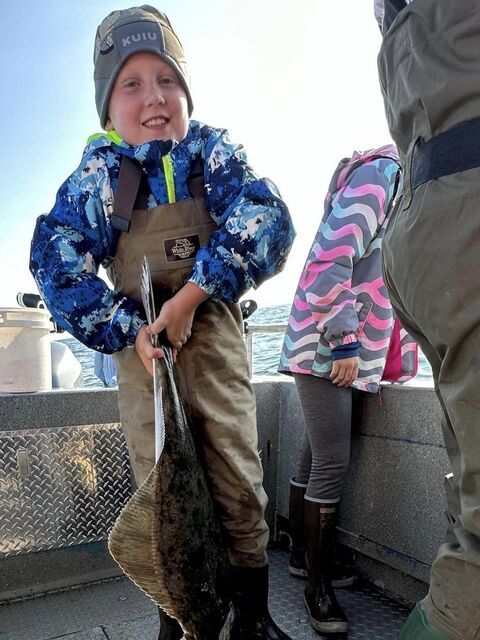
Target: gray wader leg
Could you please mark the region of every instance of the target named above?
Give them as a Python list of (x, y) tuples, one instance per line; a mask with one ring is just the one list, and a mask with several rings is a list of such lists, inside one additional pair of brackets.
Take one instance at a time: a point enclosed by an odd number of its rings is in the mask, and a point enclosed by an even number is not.
[[(480, 270), (478, 240), (480, 236), (480, 170), (476, 169), (436, 180), (416, 189), (410, 206), (398, 210), (387, 231), (383, 251), (386, 282), (394, 307), (405, 327), (418, 342), (431, 364), (437, 393), (444, 413), (442, 429), (452, 473), (446, 482), (449, 526), (447, 542), (441, 546), (432, 567), (429, 593), (423, 604), (428, 619), (439, 631), (456, 640), (472, 640), (480, 638), (480, 304)], [(468, 194), (463, 200), (458, 196)]]

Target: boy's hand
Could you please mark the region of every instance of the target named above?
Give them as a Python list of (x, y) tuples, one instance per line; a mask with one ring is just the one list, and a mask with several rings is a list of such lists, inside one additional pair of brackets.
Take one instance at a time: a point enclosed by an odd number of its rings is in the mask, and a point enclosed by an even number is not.
[(333, 361), (331, 374), (330, 375), (331, 382), (339, 387), (348, 387), (354, 382), (358, 375), (359, 363), (359, 356), (349, 358), (341, 359)]
[(135, 342), (135, 348), (138, 355), (147, 371), (153, 376), (153, 364), (152, 359), (155, 358), (163, 357), (163, 350), (160, 348), (156, 348), (152, 345), (151, 336), (147, 329), (147, 325), (143, 324), (138, 331)]
[(147, 329), (151, 335), (157, 334), (165, 330), (169, 341), (172, 346), (178, 350), (180, 350), (190, 337), (195, 311), (200, 303), (208, 299), (208, 295), (199, 287), (191, 282), (187, 282), (171, 299), (164, 303), (157, 318)]

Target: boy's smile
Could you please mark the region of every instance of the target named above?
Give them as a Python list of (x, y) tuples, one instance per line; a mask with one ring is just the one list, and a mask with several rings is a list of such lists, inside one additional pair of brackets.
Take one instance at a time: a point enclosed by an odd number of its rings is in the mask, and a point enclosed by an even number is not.
[(154, 53), (139, 52), (128, 58), (115, 81), (109, 103), (107, 125), (107, 129), (115, 129), (121, 138), (130, 144), (135, 146), (154, 140), (172, 140), (181, 141), (186, 135), (189, 123), (187, 96), (174, 69)]

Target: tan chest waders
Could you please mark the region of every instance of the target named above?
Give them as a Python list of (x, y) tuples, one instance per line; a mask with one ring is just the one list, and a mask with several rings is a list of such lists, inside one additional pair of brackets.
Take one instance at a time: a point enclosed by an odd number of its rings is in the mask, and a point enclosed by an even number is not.
[[(199, 430), (214, 497), (223, 523), (230, 535), (230, 562), (244, 566), (261, 566), (265, 564), (268, 528), (263, 516), (267, 499), (262, 486), (263, 472), (257, 449), (256, 408), (254, 392), (251, 385), (242, 330), (240, 305), (208, 300), (197, 307), (191, 336), (179, 354), (176, 365), (176, 374), (181, 394), (191, 416), (195, 428)], [(121, 173), (134, 173), (125, 179), (120, 175), (115, 200), (115, 212), (125, 231), (120, 233), (116, 255), (109, 275), (115, 288), (140, 302), (140, 271), (144, 254), (148, 259), (152, 274), (152, 281), (158, 300), (168, 299), (178, 291), (189, 278), (198, 248), (207, 245), (210, 234), (216, 227), (204, 205), (203, 196), (175, 202), (173, 179), (168, 182), (170, 204), (158, 206), (152, 209), (133, 209), (140, 178), (131, 160), (127, 169), (123, 160)], [(128, 348), (114, 355), (118, 374), (120, 416), (137, 485), (142, 483), (154, 465), (154, 408), (152, 379), (138, 357), (134, 348)]]

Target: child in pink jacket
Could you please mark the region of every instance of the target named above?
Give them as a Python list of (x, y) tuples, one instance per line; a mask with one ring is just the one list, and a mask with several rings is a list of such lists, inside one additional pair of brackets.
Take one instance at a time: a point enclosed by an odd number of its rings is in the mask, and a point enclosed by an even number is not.
[[(312, 627), (320, 633), (345, 633), (348, 629), (348, 621), (334, 595), (332, 586), (351, 584), (354, 575), (334, 576), (332, 558), (335, 541), (335, 519), (342, 488), (349, 464), (353, 388), (374, 393), (379, 390), (394, 321), (392, 309), (382, 277), (381, 244), (394, 200), (401, 184), (401, 171), (395, 146), (386, 146), (361, 153), (355, 152), (352, 157), (341, 161), (333, 175), (325, 202), (324, 214), (301, 276), (293, 303), (281, 355), (280, 371), (294, 376), (305, 419), (306, 431), (300, 451), (297, 468), (290, 489), (290, 524), (293, 542), (290, 571), (293, 576), (309, 577), (305, 592), (305, 602)], [(402, 349), (405, 369), (411, 368), (410, 340), (406, 339)]]

